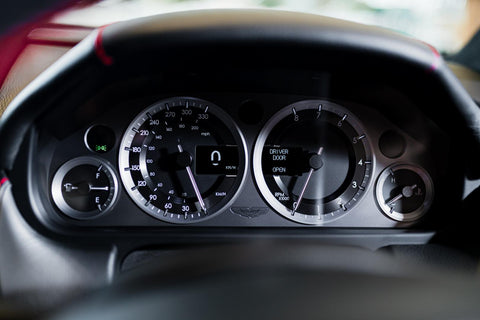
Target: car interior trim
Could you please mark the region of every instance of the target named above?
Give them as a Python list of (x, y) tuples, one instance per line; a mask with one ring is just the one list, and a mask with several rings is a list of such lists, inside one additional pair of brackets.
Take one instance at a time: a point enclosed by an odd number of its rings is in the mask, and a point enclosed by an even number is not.
[(103, 33), (106, 27), (107, 26), (103, 26), (103, 27), (98, 28), (97, 33), (95, 40), (95, 53), (100, 60), (105, 66), (109, 66), (113, 64), (114, 60), (113, 59), (105, 50), (103, 43)]

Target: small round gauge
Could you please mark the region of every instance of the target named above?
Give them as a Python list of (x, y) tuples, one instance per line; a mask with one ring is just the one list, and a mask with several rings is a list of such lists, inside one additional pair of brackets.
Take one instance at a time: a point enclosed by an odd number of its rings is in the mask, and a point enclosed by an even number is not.
[(368, 186), (373, 165), (373, 160), (368, 138), (355, 117), (345, 108), (331, 102), (319, 100), (307, 100), (292, 104), (281, 110), (270, 119), (260, 133), (254, 149), (253, 164), (255, 179), (262, 194), (268, 203), (283, 216), (294, 221), (307, 224), (322, 224), (333, 220), (345, 214), (360, 201)]
[(104, 213), (110, 209), (118, 194), (117, 179), (111, 167), (104, 161), (96, 158), (88, 157), (80, 157), (71, 160), (62, 165), (57, 171), (53, 179), (51, 189), (53, 199), (58, 208), (69, 217), (77, 219), (89, 219), (94, 218)]
[(215, 104), (199, 99), (188, 97), (172, 97), (158, 102), (142, 111), (130, 124), (122, 139), (119, 157), (119, 163), (122, 180), (128, 194), (141, 209), (155, 218), (171, 223), (189, 223), (204, 220), (219, 212), (232, 200), (245, 176), (246, 157), (244, 140), (232, 119)]
[(84, 139), (85, 144), (90, 151), (97, 153), (105, 153), (113, 149), (116, 140), (115, 135), (112, 129), (106, 126), (102, 125), (93, 125), (86, 131)]
[(379, 177), (376, 186), (376, 196), (378, 204), (382, 211), (389, 217), (394, 220), (404, 222), (409, 222), (417, 220), (427, 212), (432, 203), (434, 192), (432, 180), (427, 172), (422, 168), (418, 166), (407, 164), (396, 164), (384, 170)]

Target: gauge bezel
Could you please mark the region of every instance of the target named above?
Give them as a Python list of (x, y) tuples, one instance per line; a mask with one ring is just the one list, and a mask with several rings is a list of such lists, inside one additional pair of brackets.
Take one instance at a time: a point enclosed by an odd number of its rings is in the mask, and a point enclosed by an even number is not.
[(114, 131), (107, 125), (99, 123), (95, 124), (94, 124), (89, 127), (88, 127), (83, 136), (83, 141), (85, 146), (88, 150), (94, 154), (103, 154), (108, 153), (113, 150), (115, 149), (115, 143), (114, 144), (113, 144), (111, 149), (105, 152), (98, 152), (92, 149), (88, 142), (88, 136), (91, 130), (95, 128), (95, 127), (99, 127), (102, 126), (110, 130), (113, 135), (114, 135), (113, 138), (114, 143), (116, 140), (116, 139)]
[[(368, 134), (356, 116), (351, 111), (344, 107), (327, 100), (313, 99), (315, 100), (302, 100), (291, 104), (283, 108), (272, 116), (266, 124), (262, 128), (256, 140), (253, 155), (253, 172), (257, 186), (261, 194), (266, 201), (273, 209), (284, 217), (288, 219), (299, 223), (311, 225), (325, 225), (342, 217), (351, 212), (352, 208), (357, 206), (361, 201), (369, 190), (372, 180), (372, 176), (375, 169), (375, 159), (371, 144), (368, 141)], [(310, 215), (297, 212), (292, 216), (291, 210), (275, 198), (267, 184), (263, 173), (262, 164), (262, 153), (266, 142), (270, 134), (277, 124), (292, 113), (292, 107), (298, 112), (305, 110), (310, 110), (315, 109), (321, 104), (321, 110), (330, 112), (336, 114), (341, 118), (347, 114), (346, 122), (358, 133), (365, 134), (367, 138), (359, 141), (363, 144), (365, 152), (365, 160), (369, 161), (368, 168), (366, 167), (366, 173), (363, 179), (367, 179), (359, 197), (355, 200), (355, 204), (346, 210), (339, 211), (335, 214)], [(352, 198), (359, 194), (360, 189)]]
[[(118, 198), (118, 179), (111, 165), (107, 161), (97, 157), (87, 156), (84, 156), (75, 158), (66, 162), (57, 169), (51, 184), (51, 194), (54, 202), (60, 211), (71, 218), (79, 220), (88, 220), (97, 218), (107, 213), (112, 209)], [(72, 169), (81, 165), (89, 165), (98, 166), (102, 165), (108, 172), (111, 176), (114, 189), (112, 199), (106, 208), (102, 211), (96, 210), (85, 212), (74, 209), (68, 205), (62, 194), (62, 182), (66, 174)]]
[[(378, 178), (375, 189), (376, 201), (378, 206), (385, 215), (391, 219), (401, 222), (412, 222), (421, 218), (430, 208), (433, 202), (434, 193), (433, 186), (433, 180), (425, 169), (417, 165), (404, 163), (397, 163), (385, 168)], [(421, 207), (409, 213), (402, 213), (394, 210), (390, 213), (390, 208), (385, 204), (386, 200), (383, 196), (383, 187), (387, 178), (390, 174), (390, 170), (394, 172), (398, 170), (409, 170), (417, 174), (423, 181), (425, 185), (425, 198)]]
[[(174, 96), (157, 101), (140, 111), (136, 116), (129, 124), (123, 135), (119, 146), (119, 157), (118, 161), (120, 176), (124, 189), (136, 205), (140, 209), (154, 218), (168, 223), (177, 224), (190, 224), (202, 222), (212, 218), (216, 216), (222, 212), (235, 201), (246, 179), (246, 169), (248, 165), (248, 155), (244, 136), (232, 117), (220, 107), (213, 103), (196, 97), (184, 96)], [(231, 188), (232, 195), (227, 196), (228, 200), (213, 212), (208, 212), (208, 215), (199, 216), (194, 219), (175, 219), (168, 216), (164, 217), (164, 210), (153, 205), (146, 207), (144, 204), (146, 200), (142, 194), (136, 189), (132, 190), (135, 184), (129, 171), (124, 171), (124, 168), (130, 167), (129, 154), (124, 148), (131, 145), (135, 135), (130, 133), (133, 127), (142, 125), (147, 119), (145, 115), (148, 112), (153, 115), (165, 109), (165, 104), (173, 101), (186, 101), (198, 103), (202, 105), (208, 106), (209, 113), (211, 113), (225, 124), (232, 135), (238, 146), (239, 152), (239, 160), (237, 176)]]

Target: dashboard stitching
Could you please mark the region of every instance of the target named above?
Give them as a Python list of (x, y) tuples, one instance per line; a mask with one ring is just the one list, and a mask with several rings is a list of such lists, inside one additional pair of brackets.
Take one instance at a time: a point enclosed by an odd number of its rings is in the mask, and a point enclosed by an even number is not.
[(104, 65), (109, 66), (113, 64), (113, 57), (106, 53), (105, 49), (103, 45), (103, 32), (106, 27), (107, 26), (103, 26), (98, 29), (98, 32), (96, 37), (94, 47), (95, 45), (95, 53), (99, 59)]
[(0, 188), (9, 181), (8, 178), (5, 177), (1, 179), (0, 182)]

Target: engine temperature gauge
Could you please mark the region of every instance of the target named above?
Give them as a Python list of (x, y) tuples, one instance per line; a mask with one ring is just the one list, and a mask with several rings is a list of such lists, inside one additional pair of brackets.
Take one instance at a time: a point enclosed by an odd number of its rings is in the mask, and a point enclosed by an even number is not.
[(406, 164), (398, 164), (385, 169), (379, 177), (376, 186), (376, 196), (378, 204), (383, 212), (389, 217), (394, 220), (404, 222), (408, 222), (416, 220), (423, 216), (430, 207), (433, 199), (433, 184), (431, 179), (427, 172), (422, 168), (417, 166)]
[(59, 209), (65, 214), (76, 219), (88, 219), (93, 218), (103, 213), (109, 209), (116, 198), (118, 190), (116, 177), (109, 165), (103, 161), (96, 158), (88, 157), (81, 157), (68, 161), (59, 168), (54, 177), (51, 188), (53, 200)]

